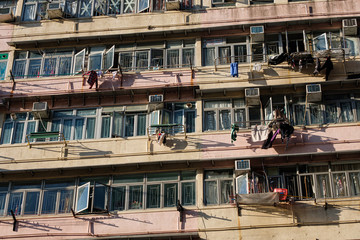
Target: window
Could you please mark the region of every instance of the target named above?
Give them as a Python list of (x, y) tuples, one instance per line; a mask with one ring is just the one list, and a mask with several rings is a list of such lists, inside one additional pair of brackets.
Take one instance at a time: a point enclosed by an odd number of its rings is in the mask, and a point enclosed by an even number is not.
[[(232, 100), (212, 100), (204, 101), (204, 118), (203, 129), (204, 131), (223, 130), (230, 129), (233, 123), (237, 124), (240, 128), (245, 128), (253, 124), (258, 124), (261, 120), (261, 114), (260, 107), (253, 106), (249, 107), (245, 105), (245, 99), (234, 99)], [(250, 125), (246, 124), (250, 121)]]
[(225, 204), (230, 202), (230, 196), (234, 195), (233, 182), (233, 170), (214, 170), (210, 171), (205, 171), (205, 187), (204, 200), (206, 205), (219, 204)]
[(46, 180), (44, 187), (42, 205), (41, 214), (51, 214), (66, 213), (70, 213), (73, 206), (74, 192), (75, 184), (75, 180), (63, 180), (65, 181), (57, 180)]
[(11, 188), (8, 209), (8, 215), (11, 215), (11, 209), (15, 215), (34, 215), (38, 214), (39, 208), (41, 186), (41, 182), (15, 182), (11, 184)]
[[(120, 46), (121, 51), (119, 54), (119, 62), (121, 67), (124, 71), (145, 70), (157, 70), (163, 68), (171, 68), (188, 67), (194, 64), (194, 55), (195, 40), (189, 39), (191, 40), (173, 41), (161, 42), (145, 43), (147, 44), (140, 43), (135, 46)], [(130, 51), (128, 50), (136, 48), (136, 51)]]
[(112, 188), (112, 196), (111, 209), (120, 211), (124, 210), (152, 208), (175, 207), (178, 199), (180, 199), (182, 205), (186, 206), (195, 204), (195, 171), (187, 171), (185, 172), (151, 173), (144, 175), (130, 175), (114, 176)]
[(69, 75), (71, 72), (72, 62), (73, 56), (73, 52), (69, 50), (53, 50), (55, 51), (35, 52), (16, 52), (13, 69), (13, 74), (15, 78), (25, 78), (23, 77), (31, 78)]
[(1, 142), (1, 144), (18, 143), (22, 143), (26, 142), (26, 135), (36, 131), (39, 122), (38, 120), (34, 120), (34, 117), (29, 113), (17, 113), (12, 115), (12, 117), (11, 118), (10, 114), (6, 114), (5, 121), (3, 127)]
[(5, 80), (6, 75), (5, 77), (7, 67), (8, 53), (0, 53), (0, 80)]
[(243, 36), (244, 37), (233, 37), (213, 39), (203, 39), (203, 66), (211, 66), (215, 64), (220, 65), (224, 65), (229, 64), (233, 62), (243, 63), (248, 61), (247, 44), (247, 37)]
[(24, 6), (22, 18), (23, 21), (38, 21), (42, 19), (45, 19), (46, 15), (47, 5), (48, 7), (48, 3), (47, 1), (39, 0), (26, 0), (24, 4)]

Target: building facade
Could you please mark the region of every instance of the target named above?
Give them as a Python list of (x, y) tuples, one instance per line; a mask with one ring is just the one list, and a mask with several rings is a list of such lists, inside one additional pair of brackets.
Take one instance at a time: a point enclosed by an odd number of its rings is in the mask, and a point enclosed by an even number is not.
[[(360, 52), (358, 26), (360, 7), (357, 0), (184, 0), (180, 1), (144, 0), (24, 0), (0, 1), (0, 225), (1, 239), (352, 239), (359, 238), (360, 162)], [(259, 139), (254, 135), (255, 130), (264, 126), (266, 139), (271, 124), (277, 111), (295, 131), (283, 139), (275, 127), (271, 145), (263, 146), (264, 136)], [(269, 194), (278, 198), (277, 189), (287, 189), (287, 199), (263, 201)]]

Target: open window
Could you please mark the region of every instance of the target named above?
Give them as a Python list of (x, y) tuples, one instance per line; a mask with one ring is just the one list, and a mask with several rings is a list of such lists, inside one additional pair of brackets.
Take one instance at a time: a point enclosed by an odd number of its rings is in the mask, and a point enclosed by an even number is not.
[(78, 187), (76, 201), (75, 213), (92, 213), (107, 212), (108, 210), (109, 188), (110, 187), (106, 185), (101, 183), (95, 182), (88, 182)]
[(266, 124), (271, 123), (269, 122), (273, 120), (273, 117), (274, 119), (272, 108), (273, 110), (272, 103), (272, 97), (270, 97), (266, 105), (265, 106), (264, 110), (265, 112), (265, 122)]
[(90, 50), (89, 57), (88, 68), (89, 72), (91, 70), (95, 70), (95, 71), (103, 69), (103, 60), (105, 49), (105, 47), (92, 47)]
[(115, 45), (113, 45), (110, 49), (105, 52), (104, 57), (104, 62), (103, 66), (104, 65), (103, 69), (106, 70), (107, 70), (113, 67), (114, 61)]
[(149, 4), (149, 0), (139, 0), (138, 12), (141, 13), (139, 12), (144, 12), (148, 10), (150, 5)]
[(86, 50), (85, 48), (82, 50), (76, 54), (75, 53), (74, 60), (74, 66), (73, 73), (76, 74), (82, 71), (84, 68), (85, 56)]

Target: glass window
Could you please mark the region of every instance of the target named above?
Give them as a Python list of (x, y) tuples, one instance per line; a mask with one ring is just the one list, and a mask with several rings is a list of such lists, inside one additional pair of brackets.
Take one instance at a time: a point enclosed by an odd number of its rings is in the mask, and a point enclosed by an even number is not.
[(120, 53), (120, 65), (124, 71), (128, 71), (132, 70), (133, 64), (133, 53)]
[(178, 195), (178, 184), (176, 183), (167, 183), (169, 184), (164, 184), (164, 207), (175, 207), (177, 203)]
[(148, 52), (136, 52), (135, 56), (136, 58), (136, 68), (140, 70), (146, 70), (148, 67)]
[(5, 192), (0, 192), (0, 216), (3, 216), (5, 213), (5, 207), (6, 197), (7, 193)]
[(247, 50), (246, 45), (236, 45), (235, 47), (234, 45), (235, 57), (235, 62), (241, 63), (246, 62), (247, 62)]
[(348, 196), (347, 182), (346, 179), (345, 173), (333, 173), (332, 175), (333, 179), (334, 189), (334, 197), (343, 197)]
[(350, 192), (351, 196), (359, 196), (360, 194), (360, 172), (353, 172), (349, 173), (350, 188)]
[(215, 57), (215, 48), (205, 48), (204, 51), (204, 65), (206, 66), (210, 66), (214, 65)]
[(229, 64), (231, 61), (231, 52), (230, 47), (219, 47), (219, 64)]
[(181, 184), (182, 190), (182, 200), (181, 204), (185, 206), (190, 205), (195, 205), (195, 182), (185, 182)]
[(147, 208), (159, 208), (160, 206), (160, 184), (155, 184), (157, 185), (148, 185), (147, 188)]
[(311, 198), (315, 198), (315, 189), (314, 180), (312, 175), (305, 175), (300, 177), (300, 182), (301, 188), (302, 198), (306, 199)]
[(112, 190), (112, 204), (111, 209), (114, 210), (118, 210), (120, 211), (125, 210), (125, 204), (126, 188), (125, 186), (122, 186), (118, 187), (113, 187)]
[(15, 215), (19, 215), (21, 214), (22, 206), (23, 196), (23, 192), (14, 192), (10, 194), (10, 196), (8, 208), (8, 215), (11, 215), (11, 209)]
[(195, 62), (194, 64), (194, 58), (195, 54), (194, 53), (194, 49), (183, 49), (182, 58), (182, 66), (185, 67), (189, 67), (190, 65), (194, 66)]
[(8, 54), (6, 53), (0, 53), (0, 80), (4, 80), (5, 78), (6, 71), (7, 65)]
[(318, 174), (316, 175), (317, 185), (316, 187), (317, 191), (317, 197), (320, 198), (331, 197), (330, 183), (329, 179), (329, 175), (327, 174)]
[(233, 171), (231, 170), (214, 170), (210, 171), (206, 171), (205, 174), (205, 204), (224, 204), (229, 203), (230, 199), (230, 195), (231, 196), (234, 194), (233, 189)]
[(337, 107), (335, 103), (333, 104), (326, 104), (325, 107), (325, 123), (336, 123), (338, 122), (337, 115)]
[(102, 117), (101, 134), (101, 138), (109, 138), (110, 136), (110, 124), (111, 120), (110, 116), (108, 117)]
[(351, 103), (349, 102), (344, 102), (340, 103), (341, 114), (341, 118), (342, 122), (353, 122), (354, 120), (352, 109)]
[(143, 208), (143, 186), (130, 186), (129, 189), (129, 209), (139, 209)]
[(172, 68), (178, 68), (179, 66), (179, 50), (177, 49), (173, 50), (167, 50), (167, 67)]

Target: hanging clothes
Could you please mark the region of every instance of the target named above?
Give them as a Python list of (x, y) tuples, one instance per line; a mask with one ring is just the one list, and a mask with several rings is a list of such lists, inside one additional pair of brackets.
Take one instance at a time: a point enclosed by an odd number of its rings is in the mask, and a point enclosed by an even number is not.
[(319, 58), (316, 58), (315, 67), (313, 74), (314, 76), (318, 74), (319, 74), (320, 69), (321, 67), (321, 63)]
[(255, 71), (260, 72), (262, 68), (262, 65), (258, 63), (255, 63), (253, 66), (253, 71)]
[(231, 63), (230, 66), (230, 73), (232, 77), (238, 77), (238, 64), (236, 61), (235, 63)]
[(89, 89), (92, 89), (93, 85), (96, 84), (96, 90), (98, 87), (98, 76), (96, 72), (97, 71), (93, 71), (93, 70), (89, 72), (89, 77), (87, 81), (87, 82), (90, 86)]
[(268, 126), (264, 125), (256, 125), (251, 127), (251, 132), (252, 142), (257, 142), (266, 140), (268, 136)]
[(162, 132), (158, 134), (158, 142), (160, 145), (165, 144), (166, 144), (166, 134), (163, 132)]

